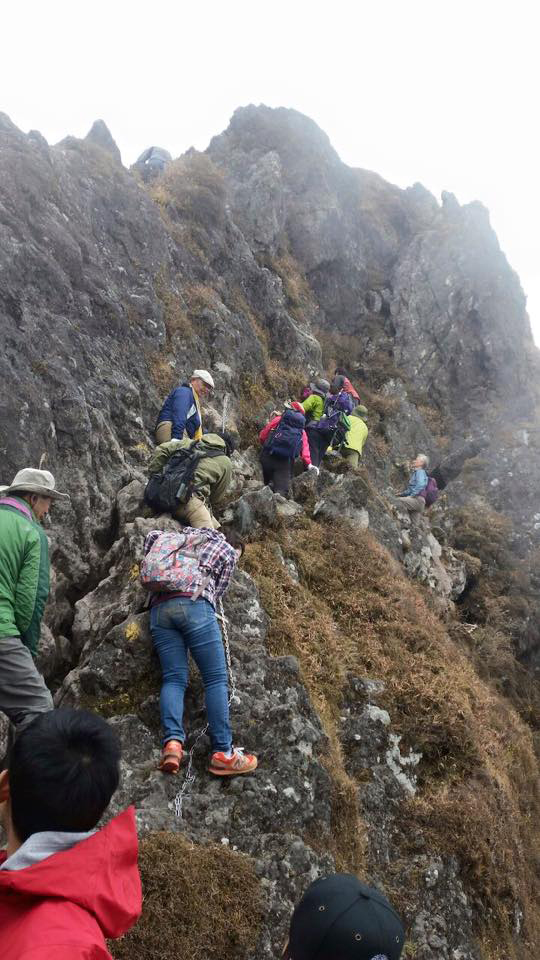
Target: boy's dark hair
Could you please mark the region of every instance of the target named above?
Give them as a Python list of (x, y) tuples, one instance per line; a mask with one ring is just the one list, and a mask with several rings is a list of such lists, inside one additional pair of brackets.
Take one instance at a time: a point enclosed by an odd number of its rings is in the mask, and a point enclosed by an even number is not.
[(337, 367), (335, 370), (334, 376), (343, 376), (348, 378), (348, 375), (346, 369), (342, 367)]
[(19, 840), (23, 842), (34, 833), (48, 831), (85, 832), (95, 827), (106, 809), (118, 785), (121, 750), (117, 735), (102, 717), (87, 711), (63, 708), (38, 715), (18, 736), (13, 746), (9, 761), (9, 781), (12, 821)]
[(230, 527), (222, 527), (220, 532), (222, 533), (229, 544), (234, 549), (240, 550), (242, 556), (245, 549), (245, 542), (237, 532), (236, 530)]
[(237, 438), (234, 434), (226, 430), (220, 431), (215, 431), (216, 435), (220, 437), (224, 440), (226, 447), (226, 453), (229, 458), (237, 448), (238, 443)]

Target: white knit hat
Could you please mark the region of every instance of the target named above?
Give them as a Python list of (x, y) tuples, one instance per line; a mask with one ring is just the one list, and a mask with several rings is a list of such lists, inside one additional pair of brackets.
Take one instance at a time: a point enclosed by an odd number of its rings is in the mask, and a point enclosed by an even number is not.
[(214, 381), (210, 373), (203, 369), (198, 369), (193, 371), (191, 379), (199, 379), (209, 386), (210, 386), (213, 390), (215, 386)]
[(70, 500), (69, 495), (56, 490), (54, 476), (48, 471), (30, 468), (24, 468), (17, 473), (9, 487), (0, 487), (0, 495), (7, 496), (12, 493), (21, 492), (33, 493), (54, 499)]

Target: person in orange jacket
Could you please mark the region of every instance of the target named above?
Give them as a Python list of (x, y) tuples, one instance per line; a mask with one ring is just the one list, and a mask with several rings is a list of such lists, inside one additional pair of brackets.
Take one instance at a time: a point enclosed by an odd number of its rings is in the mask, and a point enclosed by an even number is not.
[(347, 373), (343, 368), (339, 367), (335, 369), (334, 380), (338, 377), (341, 377), (343, 380), (342, 389), (351, 395), (356, 404), (360, 404), (360, 398), (358, 393), (352, 385)]

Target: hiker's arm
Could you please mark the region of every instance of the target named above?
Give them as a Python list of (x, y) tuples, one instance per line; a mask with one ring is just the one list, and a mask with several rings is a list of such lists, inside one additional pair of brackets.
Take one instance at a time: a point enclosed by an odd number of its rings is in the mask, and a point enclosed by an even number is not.
[(39, 642), (41, 621), (49, 590), (49, 569), (48, 542), (45, 534), (35, 530), (35, 536), (29, 537), (26, 545), (24, 558), (16, 588), (15, 597), (15, 622), (20, 633), (22, 642), (30, 649), (32, 653), (36, 653)]
[(168, 441), (155, 448), (152, 457), (148, 466), (148, 470), (149, 474), (156, 473), (160, 473), (163, 468), (172, 455), (179, 447), (178, 441)]
[(212, 505), (218, 507), (221, 501), (224, 499), (232, 477), (232, 463), (228, 457), (224, 457), (222, 466), (221, 475), (214, 485), (212, 485), (210, 499)]
[(308, 439), (307, 434), (304, 429), (302, 432), (302, 441), (301, 458), (306, 468), (308, 468), (311, 464), (311, 459)]
[(179, 387), (174, 391), (172, 399), (172, 439), (182, 439), (189, 411), (193, 403), (192, 390), (188, 387)]
[(259, 439), (261, 444), (264, 444), (269, 434), (277, 425), (281, 418), (280, 414), (269, 421), (262, 429), (259, 434)]
[(223, 560), (218, 574), (215, 579), (215, 597), (218, 601), (227, 589), (234, 571), (237, 561), (236, 551), (228, 544), (223, 544)]

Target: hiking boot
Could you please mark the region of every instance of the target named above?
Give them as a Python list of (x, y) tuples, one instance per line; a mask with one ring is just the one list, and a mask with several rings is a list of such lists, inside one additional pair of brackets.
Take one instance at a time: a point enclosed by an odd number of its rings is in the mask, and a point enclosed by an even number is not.
[(257, 756), (244, 752), (243, 748), (233, 748), (231, 757), (227, 757), (225, 753), (220, 751), (214, 752), (211, 756), (208, 771), (217, 776), (230, 776), (251, 773), (257, 768)]
[(176, 740), (170, 740), (163, 746), (159, 768), (162, 772), (174, 775), (178, 773), (183, 756), (183, 746), (181, 742)]

